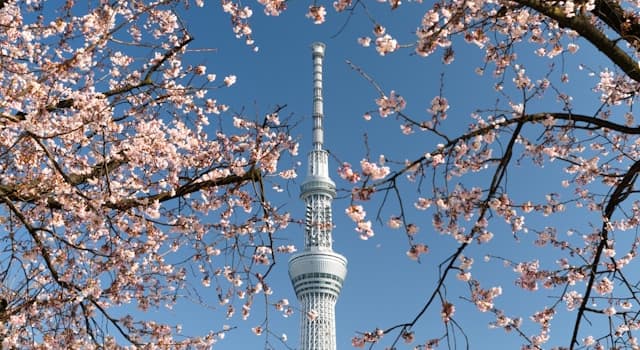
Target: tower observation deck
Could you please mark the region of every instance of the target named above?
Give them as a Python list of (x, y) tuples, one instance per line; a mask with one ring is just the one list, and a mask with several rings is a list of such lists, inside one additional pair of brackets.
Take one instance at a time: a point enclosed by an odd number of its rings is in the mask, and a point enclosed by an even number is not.
[(301, 186), (300, 198), (305, 202), (304, 251), (295, 255), (289, 261), (289, 275), (302, 310), (300, 325), (300, 350), (336, 350), (335, 305), (347, 273), (347, 259), (332, 250), (332, 201), (336, 195), (335, 184), (329, 177), (328, 164), (328, 153), (323, 147), (324, 138), (323, 127), (322, 68), (325, 49), (325, 44), (315, 42), (312, 46), (313, 68), (313, 148), (308, 155), (308, 164), (307, 175)]

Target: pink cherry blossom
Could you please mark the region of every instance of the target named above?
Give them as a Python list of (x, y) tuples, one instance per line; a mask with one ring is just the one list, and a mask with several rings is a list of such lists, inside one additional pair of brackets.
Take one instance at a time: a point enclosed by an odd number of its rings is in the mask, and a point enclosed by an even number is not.
[(226, 86), (230, 86), (234, 84), (235, 84), (237, 79), (235, 75), (230, 75), (224, 78), (224, 83)]
[(376, 49), (381, 56), (394, 52), (398, 49), (398, 44), (396, 40), (392, 38), (388, 33), (384, 35), (379, 37), (375, 39)]
[(325, 20), (326, 13), (326, 9), (322, 6), (310, 6), (307, 15), (308, 18), (312, 19), (315, 24), (322, 24)]

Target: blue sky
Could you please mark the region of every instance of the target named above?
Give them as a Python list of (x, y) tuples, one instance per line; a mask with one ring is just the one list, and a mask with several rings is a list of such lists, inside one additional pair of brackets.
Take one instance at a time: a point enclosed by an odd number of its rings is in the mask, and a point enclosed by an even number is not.
[[(328, 45), (324, 65), (325, 144), (336, 158), (356, 164), (368, 153), (363, 137), (366, 132), (371, 159), (376, 159), (380, 153), (394, 160), (414, 159), (433, 149), (439, 141), (419, 133), (409, 137), (402, 135), (397, 121), (392, 116), (382, 120), (374, 112), (372, 121), (362, 119), (363, 113), (375, 109), (376, 90), (344, 62), (348, 60), (361, 67), (379, 83), (385, 92), (394, 89), (408, 100), (407, 113), (421, 118), (441, 88), (451, 104), (449, 130), (463, 130), (471, 120), (468, 115), (476, 109), (491, 108), (500, 96), (492, 88), (494, 81), (490, 74), (480, 77), (473, 72), (482, 62), (482, 51), (466, 44), (456, 46), (456, 60), (449, 66), (442, 65), (439, 53), (427, 59), (412, 55), (412, 49), (402, 50), (387, 57), (380, 57), (373, 48), (361, 48), (355, 40), (360, 36), (372, 36), (373, 25), (361, 10), (342, 28), (348, 16), (328, 10), (327, 22), (319, 27), (305, 17), (307, 2), (289, 2), (289, 9), (278, 17), (266, 17), (256, 3), (251, 21), (259, 51), (255, 54), (242, 41), (234, 38), (228, 18), (215, 2), (208, 2), (204, 9), (193, 8), (184, 12), (184, 18), (196, 39), (190, 47), (216, 50), (189, 55), (194, 64), (204, 64), (220, 77), (235, 73), (239, 80), (233, 87), (214, 92), (219, 101), (231, 105), (231, 110), (248, 116), (265, 114), (278, 105), (287, 105), (284, 115), (291, 114), (293, 120), (300, 122), (293, 132), (301, 141), (300, 161), (306, 165), (306, 151), (310, 148), (312, 92), (311, 42), (321, 41)], [(411, 320), (431, 292), (438, 273), (437, 265), (456, 247), (450, 241), (430, 231), (431, 216), (412, 212), (421, 228), (420, 238), (429, 242), (431, 253), (417, 263), (406, 258), (407, 240), (402, 232), (391, 230), (377, 222), (375, 226), (376, 236), (364, 242), (353, 229), (354, 225), (343, 213), (350, 201), (344, 190), (334, 204), (334, 249), (347, 257), (349, 272), (337, 308), (338, 348), (348, 350), (354, 332), (387, 327)], [(525, 260), (552, 256), (532, 250), (527, 243), (532, 237), (513, 237), (506, 226), (498, 224), (493, 232), (503, 231), (489, 249), (482, 246), (472, 247), (476, 260), (475, 273), (515, 293), (498, 300), (512, 311), (527, 316), (535, 309), (529, 301), (545, 299), (512, 287), (515, 274), (498, 262), (483, 263), (478, 257), (496, 253)], [(184, 325), (185, 333), (194, 330), (219, 329), (223, 323), (237, 327), (219, 344), (218, 349), (256, 349), (264, 347), (266, 336), (253, 336), (250, 328), (263, 323), (263, 314), (257, 305), (250, 320), (242, 321), (237, 317), (225, 321), (221, 309), (213, 311), (187, 306), (168, 313)], [(514, 335), (505, 335), (504, 330), (489, 330), (487, 326), (492, 316), (474, 311), (475, 307), (457, 298), (466, 288), (465, 284), (452, 282), (448, 292), (458, 308), (457, 317), (474, 349), (499, 344), (499, 348), (515, 348), (522, 342)], [(539, 198), (551, 188), (561, 194), (558, 166), (552, 164), (544, 168), (534, 168), (527, 161), (510, 173), (510, 185), (520, 189), (517, 196)], [(370, 10), (403, 43), (411, 43), (415, 29), (426, 6), (412, 3), (402, 6), (390, 16), (388, 5), (371, 3)], [(287, 275), (287, 260), (281, 256), (271, 277), (271, 284), (275, 291), (272, 302), (284, 297), (296, 303)], [(287, 333), (289, 346), (297, 349), (298, 317), (285, 319), (270, 306), (269, 323), (274, 333)], [(575, 71), (578, 63), (600, 65), (598, 54), (566, 58), (565, 65), (574, 73), (572, 83), (580, 87), (593, 86), (596, 81), (585, 72)], [(436, 307), (415, 328), (419, 342), (441, 334), (442, 327)], [(298, 200), (299, 182), (291, 183), (285, 196), (272, 197), (297, 217), (302, 217), (302, 203)], [(552, 337), (557, 344), (567, 340), (568, 330), (561, 326), (574, 318), (572, 314), (568, 319), (558, 315)], [(281, 236), (300, 246), (302, 242), (302, 228), (292, 224)], [(576, 98), (577, 109), (591, 107), (594, 96), (586, 87)], [(548, 60), (538, 59), (527, 63), (541, 76), (547, 70)], [(335, 171), (339, 163), (334, 161), (331, 167), (338, 188), (347, 189), (348, 184), (339, 180)], [(559, 109), (555, 101), (534, 102), (541, 109)], [(486, 175), (462, 178), (467, 184), (486, 182)], [(384, 208), (383, 219), (394, 213), (394, 203)], [(376, 204), (367, 204), (370, 219), (375, 219)], [(269, 340), (276, 349), (286, 348), (272, 336)], [(568, 221), (547, 223), (566, 229)], [(570, 210), (565, 218), (578, 218)], [(534, 334), (538, 329), (531, 327), (528, 334)], [(537, 223), (547, 225), (541, 216)], [(463, 344), (464, 336), (456, 338)]]
[[(325, 25), (314, 25), (305, 15), (307, 3), (291, 2), (288, 10), (278, 17), (266, 17), (256, 5), (251, 21), (259, 51), (254, 54), (242, 41), (234, 38), (228, 20), (215, 3), (210, 3), (202, 10), (186, 12), (185, 18), (196, 39), (191, 47), (216, 48), (214, 53), (198, 56), (194, 60), (207, 65), (209, 70), (219, 75), (236, 74), (239, 82), (231, 88), (220, 90), (219, 99), (236, 111), (244, 110), (245, 115), (258, 115), (267, 112), (276, 105), (287, 105), (285, 112), (301, 123), (292, 133), (300, 137), (301, 149), (299, 160), (306, 165), (306, 151), (310, 147), (312, 83), (311, 44), (315, 41), (326, 42), (327, 48), (324, 64), (325, 144), (339, 160), (358, 163), (365, 153), (364, 136), (367, 132), (371, 140), (382, 140), (388, 146), (389, 137), (402, 137), (396, 121), (389, 120), (372, 128), (362, 117), (363, 113), (375, 108), (374, 100), (377, 96), (375, 89), (344, 62), (350, 60), (389, 86), (404, 82), (408, 75), (413, 81), (411, 87), (401, 92), (411, 100), (416, 100), (416, 110), (424, 110), (439, 88), (440, 71), (429, 69), (428, 63), (406, 51), (393, 58), (381, 57), (372, 49), (361, 48), (356, 41), (357, 36), (371, 35), (372, 24), (359, 14), (336, 36), (346, 19), (344, 15), (330, 14)], [(378, 229), (378, 235), (369, 241), (361, 241), (351, 222), (343, 213), (349, 201), (343, 198), (334, 201), (334, 249), (347, 257), (349, 271), (343, 292), (337, 304), (338, 348), (351, 348), (351, 338), (356, 331), (389, 326), (413, 316), (431, 286), (424, 277), (430, 270), (406, 258), (406, 240), (400, 232)], [(220, 349), (250, 349), (263, 347), (266, 336), (256, 337), (249, 328), (261, 323), (262, 315), (258, 309), (249, 321), (215, 319), (219, 314), (199, 313), (197, 324), (209, 324), (216, 328), (218, 322), (239, 326), (218, 345)], [(298, 348), (298, 316), (286, 319), (270, 308), (270, 324), (274, 331), (287, 334), (289, 347)], [(272, 281), (276, 294), (297, 303), (288, 279), (286, 258), (277, 262)], [(286, 208), (302, 218), (302, 203), (297, 199), (299, 182), (291, 184)], [(283, 235), (297, 245), (302, 245), (302, 228), (293, 224)], [(424, 148), (405, 152), (408, 158), (423, 153), (430, 141), (421, 139)], [(386, 151), (381, 145), (371, 142), (373, 158)], [(417, 64), (420, 69), (414, 72), (399, 68), (409, 64)], [(184, 322), (186, 331), (194, 317), (187, 316)], [(339, 182), (335, 171), (332, 176), (344, 190), (348, 184)], [(276, 349), (285, 348), (275, 340), (270, 338)], [(437, 322), (425, 322), (425, 326), (438, 326)], [(176, 310), (175, 318), (183, 318), (183, 313)], [(334, 161), (331, 168), (334, 172), (339, 164)]]

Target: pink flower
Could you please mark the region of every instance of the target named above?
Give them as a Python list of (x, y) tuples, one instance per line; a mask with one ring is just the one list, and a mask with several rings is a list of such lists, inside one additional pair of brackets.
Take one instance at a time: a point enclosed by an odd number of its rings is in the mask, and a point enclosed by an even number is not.
[(339, 169), (338, 168), (338, 173), (341, 178), (346, 180), (352, 183), (357, 183), (360, 179), (360, 175), (356, 172), (354, 172), (350, 164), (346, 162), (345, 161)]
[(379, 24), (377, 24), (374, 26), (373, 33), (377, 36), (375, 37), (379, 37), (385, 34), (386, 30), (386, 28)]
[(406, 106), (406, 102), (403, 97), (397, 94), (392, 90), (388, 96), (383, 96), (375, 100), (378, 107), (378, 111), (381, 117), (386, 117), (396, 112), (403, 110)]
[(615, 308), (616, 307), (610, 306), (603, 310), (603, 313), (608, 316), (612, 316), (616, 314), (617, 312)]
[(13, 326), (17, 328), (22, 327), (26, 322), (26, 314), (24, 313), (18, 313), (20, 314), (15, 314), (10, 316), (9, 319), (9, 323)]
[(448, 100), (446, 98), (439, 96), (437, 96), (432, 99), (430, 108), (428, 111), (433, 114), (443, 113), (447, 111), (449, 108)]
[(382, 179), (387, 176), (390, 172), (390, 168), (385, 166), (380, 167), (374, 163), (372, 163), (364, 159), (360, 163), (362, 170), (364, 176), (370, 176), (372, 180), (378, 180)]
[(470, 272), (466, 272), (460, 271), (456, 276), (458, 280), (465, 282), (469, 281), (471, 278), (471, 274)]
[(311, 18), (314, 22), (316, 24), (322, 24), (325, 20), (326, 13), (326, 9), (322, 6), (310, 6), (307, 14), (306, 17)]
[(409, 258), (413, 260), (418, 260), (420, 255), (421, 254), (425, 254), (429, 252), (429, 248), (426, 245), (422, 244), (415, 244), (406, 253)]
[(393, 52), (398, 48), (398, 44), (396, 40), (392, 38), (389, 34), (385, 34), (385, 35), (377, 38), (375, 44), (376, 42), (376, 49), (381, 56), (383, 56), (389, 53)]
[(363, 240), (367, 240), (375, 235), (374, 234), (374, 233), (371, 227), (372, 227), (371, 221), (366, 221), (362, 220), (357, 223), (356, 231), (360, 233), (360, 238)]
[(337, 12), (341, 12), (348, 8), (350, 5), (351, 7), (352, 1), (350, 0), (338, 0), (333, 2), (333, 6), (334, 8)]
[(405, 343), (409, 344), (413, 342), (415, 340), (415, 336), (414, 332), (410, 332), (406, 331), (402, 333), (402, 337)]
[(442, 306), (441, 316), (443, 320), (443, 322), (448, 323), (455, 312), (455, 306), (452, 304), (448, 302), (444, 302)]
[(597, 283), (593, 288), (600, 294), (603, 295), (612, 293), (613, 291), (614, 286), (612, 282), (606, 277), (603, 278), (603, 279), (598, 282)]
[(361, 205), (351, 205), (345, 210), (347, 214), (352, 220), (356, 222), (364, 220), (366, 213)]
[(353, 338), (352, 339), (352, 346), (356, 348), (363, 348), (365, 345), (366, 344), (363, 338), (359, 337), (355, 337)]
[(282, 253), (293, 253), (297, 251), (296, 247), (293, 245), (282, 245), (276, 248), (276, 250), (277, 252)]
[(364, 47), (369, 47), (371, 42), (371, 38), (367, 36), (365, 37), (359, 37), (357, 41), (359, 42), (357, 43)]
[(194, 67), (194, 73), (198, 75), (202, 75), (205, 74), (206, 70), (206, 66), (202, 65), (201, 65)]
[(406, 230), (407, 230), (407, 234), (411, 235), (415, 235), (419, 230), (419, 227), (416, 225), (412, 223), (410, 224), (408, 224)]
[(538, 275), (539, 261), (535, 260), (531, 262), (525, 262), (517, 264), (514, 270), (520, 274), (516, 281), (516, 285), (520, 286), (522, 288), (530, 291), (534, 291), (538, 289), (537, 281), (538, 279)]
[(431, 205), (432, 201), (429, 199), (424, 198), (420, 197), (414, 204), (415, 208), (420, 210), (424, 210), (428, 209)]
[(264, 6), (264, 13), (269, 16), (278, 16), (286, 9), (287, 5), (285, 0), (258, 0), (258, 2)]
[(236, 83), (237, 77), (234, 75), (230, 75), (224, 78), (224, 84), (228, 87)]
[(263, 333), (263, 328), (261, 326), (257, 326), (252, 328), (251, 329), (254, 334), (259, 336), (260, 335)]
[(401, 227), (402, 223), (402, 221), (400, 217), (396, 216), (392, 216), (389, 220), (388, 222), (388, 226), (393, 229), (397, 229)]
[(592, 336), (587, 336), (587, 337), (583, 339), (583, 345), (588, 346), (594, 345), (595, 343), (594, 337)]

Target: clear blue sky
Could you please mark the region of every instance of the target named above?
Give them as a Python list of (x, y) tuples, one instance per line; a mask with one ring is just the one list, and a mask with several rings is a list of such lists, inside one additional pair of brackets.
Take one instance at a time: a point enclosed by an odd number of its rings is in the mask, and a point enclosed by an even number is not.
[[(457, 58), (451, 66), (441, 65), (440, 53), (427, 59), (412, 55), (412, 49), (402, 50), (388, 57), (380, 57), (373, 48), (364, 49), (355, 42), (358, 36), (372, 36), (372, 24), (360, 10), (340, 32), (348, 16), (329, 10), (328, 21), (319, 27), (304, 17), (308, 2), (289, 2), (289, 9), (279, 17), (266, 17), (257, 3), (251, 21), (259, 51), (255, 54), (242, 41), (234, 38), (228, 18), (214, 1), (209, 1), (204, 9), (191, 8), (183, 16), (196, 38), (190, 48), (214, 48), (214, 52), (190, 55), (194, 63), (208, 65), (208, 71), (221, 77), (234, 73), (239, 81), (231, 88), (214, 92), (219, 101), (231, 105), (231, 110), (257, 116), (268, 112), (277, 105), (287, 105), (285, 112), (301, 123), (292, 133), (300, 137), (301, 149), (299, 160), (306, 165), (306, 150), (310, 148), (312, 79), (310, 44), (315, 41), (326, 42), (327, 48), (324, 69), (325, 130), (327, 148), (340, 159), (356, 165), (367, 154), (363, 136), (367, 132), (371, 158), (376, 160), (380, 153), (394, 160), (414, 159), (432, 149), (439, 140), (425, 138), (424, 134), (407, 137), (401, 134), (398, 122), (392, 117), (381, 119), (374, 112), (372, 121), (367, 122), (361, 117), (364, 112), (375, 109), (376, 90), (345, 63), (347, 59), (360, 66), (380, 83), (385, 92), (394, 89), (408, 100), (407, 113), (422, 118), (433, 97), (439, 93), (443, 73), (444, 93), (451, 103), (449, 130), (463, 130), (471, 120), (468, 115), (475, 109), (492, 107), (499, 96), (492, 88), (493, 80), (490, 75), (479, 77), (472, 71), (482, 64), (482, 52), (477, 48), (462, 44), (456, 46)], [(337, 306), (338, 347), (347, 350), (356, 331), (383, 328), (411, 320), (431, 292), (437, 277), (437, 264), (452, 251), (451, 240), (438, 237), (430, 228), (431, 220), (429, 215), (412, 214), (421, 229), (419, 238), (429, 243), (432, 252), (419, 264), (406, 258), (407, 241), (403, 233), (375, 223), (376, 236), (368, 241), (361, 241), (351, 221), (343, 214), (350, 201), (342, 197), (334, 202), (334, 249), (349, 259), (349, 273)], [(236, 317), (225, 321), (222, 308), (213, 312), (196, 307), (177, 308), (168, 314), (184, 325), (185, 334), (192, 330), (219, 329), (223, 323), (237, 327), (219, 344), (218, 349), (258, 349), (264, 346), (265, 336), (255, 337), (249, 329), (263, 322), (258, 299), (253, 316), (245, 322)], [(503, 330), (489, 330), (487, 324), (493, 316), (474, 311), (475, 307), (455, 297), (465, 288), (465, 284), (452, 282), (449, 292), (458, 309), (456, 317), (470, 339), (473, 350), (499, 344), (498, 348), (516, 348), (522, 342), (514, 335), (506, 335)], [(513, 288), (514, 273), (497, 262), (482, 263), (483, 247), (474, 247), (471, 251), (477, 251), (475, 271), (505, 288), (505, 295), (499, 302), (526, 317), (533, 310), (529, 302), (533, 295)], [(388, 4), (372, 4), (370, 9), (402, 43), (409, 43), (427, 5), (407, 4), (389, 16)], [(561, 193), (557, 171), (549, 178), (553, 165), (545, 169), (532, 168), (526, 164), (510, 173), (511, 186), (522, 186), (522, 198), (533, 195), (539, 199), (547, 184)], [(500, 234), (488, 253), (504, 253), (505, 257), (539, 257), (525, 242), (517, 244), (505, 225), (500, 233), (498, 227), (493, 231)], [(296, 302), (287, 274), (287, 259), (280, 256), (270, 282), (275, 291), (272, 301), (283, 298)], [(269, 311), (270, 328), (278, 334), (286, 333), (292, 349), (298, 346), (298, 316), (286, 320), (271, 307)], [(271, 197), (298, 217), (302, 217), (302, 205), (297, 196), (299, 183), (304, 174), (303, 169), (298, 181), (292, 184), (284, 195)], [(437, 307), (416, 326), (419, 342), (442, 333)], [(281, 234), (297, 245), (302, 244), (302, 228), (294, 224)], [(561, 325), (568, 320), (559, 316), (552, 334), (560, 344), (567, 340), (567, 330)], [(583, 86), (592, 86), (595, 81), (584, 72), (572, 76), (573, 82)], [(572, 72), (586, 58), (568, 58), (565, 63)], [(346, 189), (348, 184), (340, 181), (335, 171), (338, 165), (335, 161), (331, 166), (332, 176), (340, 188)], [(531, 61), (531, 67), (545, 73), (548, 60)], [(376, 206), (370, 203), (366, 208), (371, 219), (375, 219)], [(393, 205), (385, 208), (383, 219), (395, 211)], [(276, 349), (286, 348), (271, 336), (270, 340)], [(481, 178), (464, 178), (473, 184), (487, 179)], [(541, 107), (558, 107), (543, 100)], [(527, 328), (529, 334), (536, 334), (537, 328)], [(508, 297), (506, 290), (516, 290)], [(595, 96), (588, 94), (586, 102)]]

